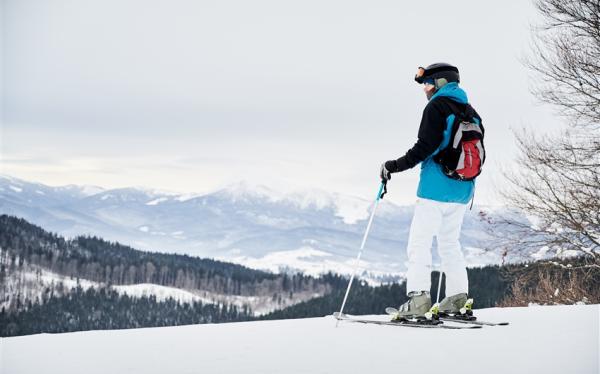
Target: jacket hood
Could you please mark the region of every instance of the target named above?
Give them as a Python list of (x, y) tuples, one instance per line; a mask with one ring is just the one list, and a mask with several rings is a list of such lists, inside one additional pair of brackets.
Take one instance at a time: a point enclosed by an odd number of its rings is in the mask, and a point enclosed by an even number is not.
[(467, 104), (468, 100), (466, 92), (461, 88), (459, 87), (458, 83), (454, 82), (450, 82), (442, 87), (431, 97), (430, 101), (436, 98), (441, 96), (448, 97), (458, 102), (463, 104)]

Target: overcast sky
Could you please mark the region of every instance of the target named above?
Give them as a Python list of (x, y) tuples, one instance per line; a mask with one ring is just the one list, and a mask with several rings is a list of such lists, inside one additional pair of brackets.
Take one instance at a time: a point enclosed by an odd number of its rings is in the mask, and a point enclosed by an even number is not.
[[(318, 188), (371, 198), (377, 190), (380, 163), (403, 155), (415, 142), (425, 96), (413, 79), (417, 67), (440, 61), (456, 64), (461, 72), (461, 84), (486, 125), (487, 164), (478, 182), (477, 203), (500, 203), (493, 191), (503, 182), (498, 169), (509, 167), (516, 154), (511, 128), (529, 127), (548, 132), (561, 124), (551, 107), (540, 105), (530, 93), (530, 74), (520, 61), (530, 51), (530, 26), (538, 17), (529, 1), (429, 1), (425, 2), (324, 0), (283, 1), (83, 0), (64, 1), (4, 0), (2, 4), (2, 173), (48, 184), (93, 184), (106, 187), (143, 186), (185, 192), (202, 192), (242, 179), (279, 188)], [(413, 203), (419, 168), (392, 177), (389, 199), (399, 203)]]

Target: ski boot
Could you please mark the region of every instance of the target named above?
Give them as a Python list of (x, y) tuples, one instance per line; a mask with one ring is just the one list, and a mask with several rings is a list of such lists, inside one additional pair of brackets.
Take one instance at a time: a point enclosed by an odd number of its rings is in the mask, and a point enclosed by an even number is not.
[(458, 294), (446, 297), (440, 302), (438, 308), (440, 317), (458, 319), (469, 321), (473, 321), (477, 319), (473, 315), (472, 308), (473, 302), (473, 298), (467, 298), (467, 293)]
[(422, 291), (418, 292), (413, 292), (409, 293), (409, 300), (399, 307), (392, 316), (392, 322), (417, 322), (427, 324), (438, 324), (440, 322), (437, 316), (437, 309), (432, 308), (430, 293), (426, 291)]

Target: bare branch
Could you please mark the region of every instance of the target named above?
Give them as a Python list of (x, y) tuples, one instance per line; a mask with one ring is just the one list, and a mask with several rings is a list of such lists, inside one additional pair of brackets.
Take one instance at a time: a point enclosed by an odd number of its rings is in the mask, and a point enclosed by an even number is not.
[(573, 1), (551, 0), (538, 0), (535, 5), (544, 19), (543, 24), (536, 28), (533, 57), (526, 61), (526, 65), (535, 73), (536, 85), (532, 92), (541, 100), (556, 106), (560, 112), (576, 125), (596, 129), (600, 129), (600, 1), (578, 0)]

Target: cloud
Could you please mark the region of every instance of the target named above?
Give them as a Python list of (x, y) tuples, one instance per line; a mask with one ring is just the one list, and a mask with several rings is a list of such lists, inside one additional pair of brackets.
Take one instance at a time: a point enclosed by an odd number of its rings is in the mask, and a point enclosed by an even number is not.
[[(4, 58), (4, 105), (2, 151), (3, 169), (20, 176), (49, 183), (88, 183), (106, 186), (145, 185), (182, 191), (200, 190), (238, 179), (281, 181), (290, 185), (312, 186), (370, 196), (380, 163), (400, 156), (415, 143), (422, 108), (427, 103), (412, 77), (417, 66), (445, 59), (458, 65), (469, 96), (486, 123), (489, 162), (509, 162), (515, 153), (508, 125), (521, 122), (544, 123), (544, 129), (558, 123), (549, 110), (532, 106), (524, 68), (516, 58), (527, 45), (529, 20), (535, 16), (530, 3), (516, 0), (497, 4), (465, 1), (427, 3), (435, 12), (430, 21), (415, 4), (379, 1), (368, 4), (337, 0), (286, 2), (272, 0), (209, 2), (175, 0), (167, 3), (137, 1), (61, 1), (8, 0), (3, 3)], [(418, 169), (396, 178), (402, 198), (413, 201)], [(487, 176), (496, 172), (488, 167), (479, 185), (485, 190)], [(439, 20), (459, 20), (440, 31)]]

